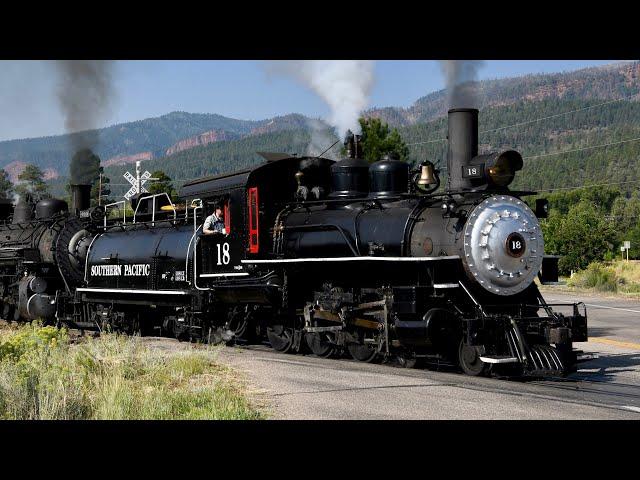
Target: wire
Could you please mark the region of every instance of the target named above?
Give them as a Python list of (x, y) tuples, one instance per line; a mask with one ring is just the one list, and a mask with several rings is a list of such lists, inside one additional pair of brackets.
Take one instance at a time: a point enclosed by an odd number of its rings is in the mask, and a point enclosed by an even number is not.
[(337, 144), (340, 140), (341, 139), (339, 139), (335, 141), (331, 146), (324, 150), (321, 154), (317, 155), (317, 158), (321, 157), (323, 155)]
[(427, 141), (412, 143), (406, 144), (406, 146), (420, 145), (423, 144), (434, 143), (438, 142), (445, 141), (448, 139), (446, 138), (442, 138), (440, 139), (436, 139)]
[(619, 185), (636, 183), (640, 183), (640, 180), (634, 180), (636, 181), (615, 182), (603, 183), (569, 187), (561, 187), (549, 189), (537, 189), (533, 187), (528, 187), (532, 190), (539, 192), (551, 192), (563, 190), (575, 190), (594, 187), (603, 186)]
[(545, 154), (523, 157), (523, 159), (530, 159), (539, 158), (556, 155), (562, 155), (562, 154), (575, 152), (604, 147), (637, 141), (639, 141), (640, 137), (635, 137), (637, 138), (623, 140), (621, 141), (604, 144), (597, 145), (562, 151)]
[[(553, 118), (591, 109), (618, 102), (631, 99), (640, 95), (640, 92), (632, 95), (594, 105), (589, 106), (552, 115), (514, 124), (487, 130), (480, 131), (479, 134), (484, 133), (489, 133), (515, 127), (534, 123)], [(409, 146), (425, 144), (439, 142), (447, 140), (446, 138), (441, 138), (422, 142), (418, 142), (407, 144), (405, 145)]]
[(574, 113), (618, 102), (625, 100), (630, 99), (639, 95), (640, 94), (635, 94), (627, 97), (623, 97), (619, 99), (612, 100), (598, 104), (585, 107), (552, 115), (514, 124), (487, 130), (481, 131), (478, 133), (488, 133), (510, 128), (529, 124)]

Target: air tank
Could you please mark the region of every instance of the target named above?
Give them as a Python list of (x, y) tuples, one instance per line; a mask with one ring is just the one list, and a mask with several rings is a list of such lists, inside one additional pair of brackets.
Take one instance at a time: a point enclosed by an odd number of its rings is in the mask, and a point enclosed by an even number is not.
[(347, 150), (347, 158), (333, 164), (330, 169), (331, 173), (332, 191), (329, 198), (353, 198), (366, 197), (369, 190), (369, 164), (362, 157), (362, 153), (361, 136), (348, 131), (344, 143)]
[(368, 182), (369, 164), (364, 160), (355, 158), (353, 159), (346, 159), (336, 162), (331, 167), (332, 191), (329, 198), (355, 198), (367, 196), (369, 188)]
[(59, 213), (68, 211), (68, 206), (67, 202), (59, 199), (53, 198), (48, 198), (39, 201), (36, 205), (35, 209), (35, 213), (36, 219), (45, 219), (50, 218), (54, 216)]
[(393, 158), (389, 155), (385, 155), (381, 160), (374, 163), (369, 167), (370, 197), (389, 197), (396, 196), (403, 193), (407, 193), (409, 180), (409, 165), (405, 162)]

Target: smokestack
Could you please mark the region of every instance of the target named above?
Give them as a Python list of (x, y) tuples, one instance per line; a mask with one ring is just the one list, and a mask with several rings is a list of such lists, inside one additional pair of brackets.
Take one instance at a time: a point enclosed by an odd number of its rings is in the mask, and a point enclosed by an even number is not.
[(347, 158), (358, 159), (362, 159), (363, 157), (361, 138), (361, 135), (356, 135), (351, 132), (351, 130), (348, 130), (345, 139), (344, 143), (347, 153)]
[(470, 164), (472, 158), (478, 155), (478, 110), (469, 108), (456, 108), (448, 111), (448, 153), (447, 160), (448, 174), (447, 191), (458, 191), (463, 189), (472, 188), (471, 181), (463, 177), (463, 171), (464, 167)]
[(24, 195), (20, 195), (18, 200), (15, 206), (13, 214), (13, 224), (24, 223), (29, 222), (33, 218), (34, 214), (34, 204), (29, 194)]
[(71, 194), (71, 207), (70, 212), (78, 217), (80, 211), (88, 209), (90, 206), (90, 199), (91, 185), (75, 184), (70, 184)]

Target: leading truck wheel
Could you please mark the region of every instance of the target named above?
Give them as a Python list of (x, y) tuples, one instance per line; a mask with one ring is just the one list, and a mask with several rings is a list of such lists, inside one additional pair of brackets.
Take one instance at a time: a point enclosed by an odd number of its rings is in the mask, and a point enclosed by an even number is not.
[(466, 345), (463, 340), (461, 340), (458, 351), (458, 363), (466, 375), (477, 376), (487, 375), (490, 370), (490, 365), (483, 362), (480, 358), (481, 355), (477, 347)]

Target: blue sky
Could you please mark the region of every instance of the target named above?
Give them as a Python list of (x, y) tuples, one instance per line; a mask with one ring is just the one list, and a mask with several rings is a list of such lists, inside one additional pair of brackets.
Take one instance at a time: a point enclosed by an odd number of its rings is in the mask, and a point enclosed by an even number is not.
[[(258, 61), (117, 61), (113, 71), (115, 96), (110, 109), (101, 122), (105, 126), (157, 116), (177, 110), (199, 113), (216, 113), (230, 117), (255, 120), (293, 112), (315, 117), (326, 117), (329, 109), (318, 97), (291, 79), (267, 74), (262, 63)], [(28, 61), (0, 61), (0, 140), (61, 134), (65, 133), (64, 122), (56, 98), (57, 78), (50, 62)], [(375, 81), (370, 102), (370, 106), (409, 106), (420, 97), (444, 87), (444, 80), (437, 61), (392, 61), (376, 61), (375, 68)], [(484, 62), (478, 73), (480, 79), (509, 77), (527, 74), (566, 71), (616, 62), (616, 60), (538, 60), (489, 61)]]

